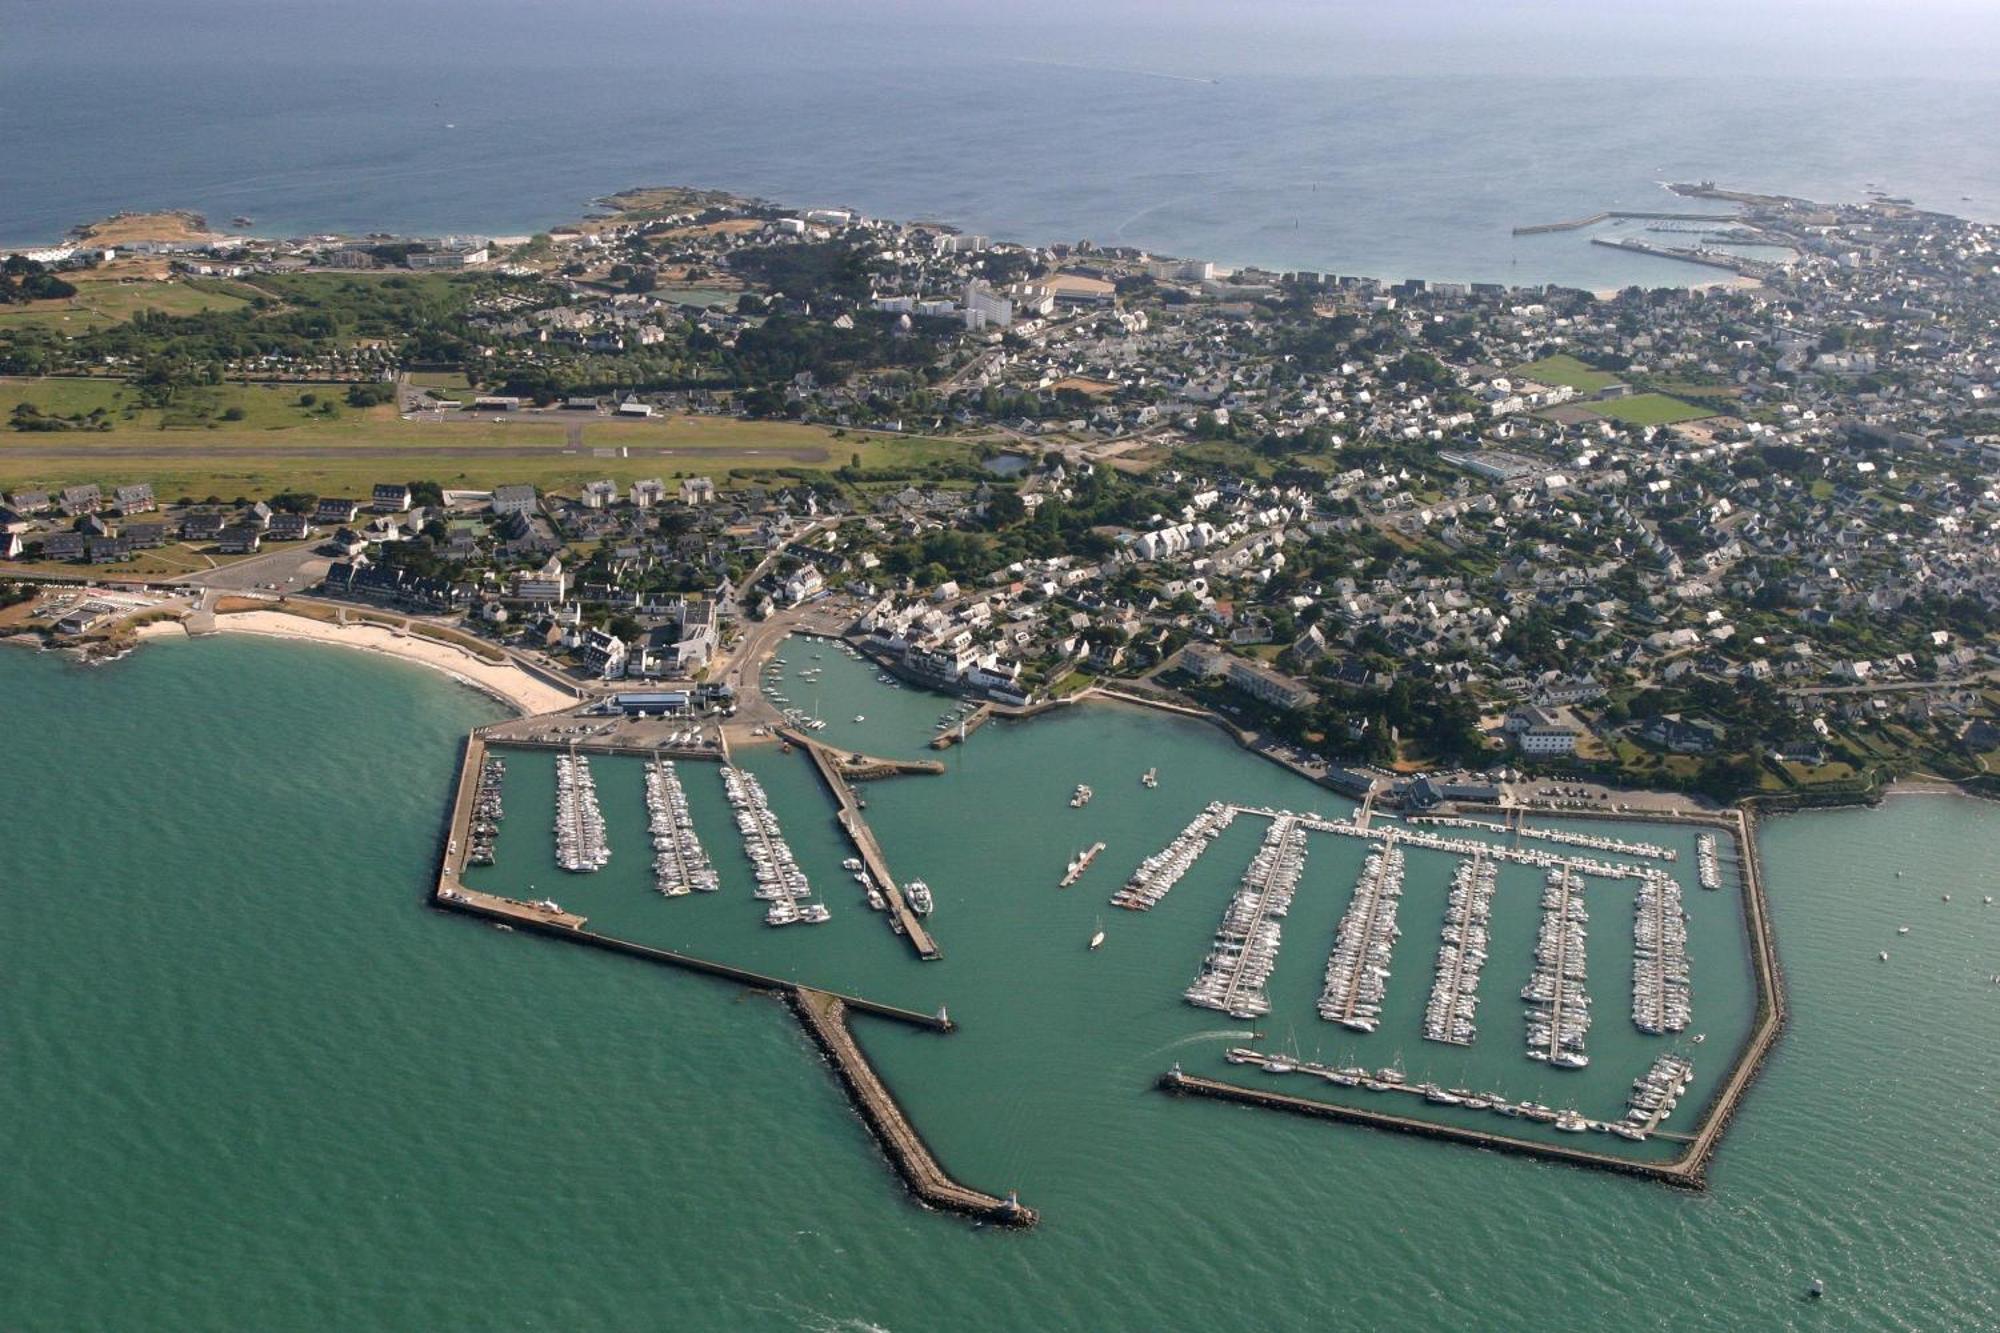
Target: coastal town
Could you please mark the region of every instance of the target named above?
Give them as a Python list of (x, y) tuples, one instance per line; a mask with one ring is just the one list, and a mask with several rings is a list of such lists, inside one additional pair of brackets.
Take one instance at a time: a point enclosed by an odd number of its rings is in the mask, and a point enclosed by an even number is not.
[[(583, 221), (528, 238), (262, 238), (178, 218), (177, 235), (104, 244), (90, 235), (7, 259), (9, 300), (49, 319), (0, 324), (5, 488), (0, 530), (0, 633), (112, 656), (143, 621), (210, 627), (236, 613), (379, 624), (522, 670), (571, 703), (643, 695), (675, 715), (727, 717), (759, 701), (749, 662), (804, 616), (826, 621), (895, 677), (1009, 711), (1106, 690), (1216, 715), (1248, 742), (1342, 793), (1426, 805), (1496, 799), (1503, 783), (1558, 806), (1607, 802), (1607, 787), (1798, 803), (1862, 799), (1912, 776), (1989, 789), (2000, 750), (2000, 579), (1990, 556), (2000, 509), (2000, 365), (1991, 351), (2000, 295), (1996, 229), (1881, 198), (1835, 206), (1702, 184), (1677, 185), (1673, 209), (1547, 225), (1733, 274), (1721, 287), (1600, 292), (1263, 271), (1079, 243), (1032, 247), (833, 208), (798, 210), (706, 191), (632, 191)], [(105, 444), (231, 427), (282, 399), (289, 433), (351, 428), (364, 471), (339, 494), (294, 480), (235, 495), (219, 476), (186, 491)], [(558, 432), (530, 480), (430, 469), (425, 442), (474, 425)], [(114, 322), (60, 320), (112, 287), (229, 304)], [(815, 448), (703, 446), (724, 429), (814, 431)]]

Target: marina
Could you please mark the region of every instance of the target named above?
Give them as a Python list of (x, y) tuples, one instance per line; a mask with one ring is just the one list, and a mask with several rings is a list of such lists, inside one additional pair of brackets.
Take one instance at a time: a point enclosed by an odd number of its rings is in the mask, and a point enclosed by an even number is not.
[(695, 891), (714, 892), (720, 889), (720, 879), (699, 840), (674, 761), (656, 758), (647, 763), (645, 776), (649, 829), (655, 850), (654, 865), (656, 888), (665, 897), (683, 896)]
[(502, 789), (506, 768), (504, 759), (489, 755), (481, 762), (468, 836), (467, 862), (476, 865), (492, 865), (495, 861), (495, 850), (500, 823), (504, 816)]
[(1238, 807), (1212, 802), (1163, 849), (1146, 857), (1121, 888), (1111, 898), (1112, 905), (1136, 911), (1146, 911), (1157, 905), (1212, 843), (1234, 820)]
[(1281, 920), (1287, 912), (1304, 865), (1305, 841), (1303, 829), (1295, 816), (1274, 819), (1261, 847), (1243, 875), (1241, 886), (1230, 902), (1194, 983), (1183, 993), (1190, 1004), (1222, 1011), (1237, 1019), (1253, 1018), (1270, 1011), (1270, 1002), (1264, 988), (1276, 964), (1281, 937)]
[(603, 819), (588, 759), (571, 752), (556, 758), (557, 802), (554, 829), (558, 864), (563, 870), (575, 873), (590, 873), (600, 869), (611, 859)]
[(1581, 881), (1570, 869), (1559, 867), (1549, 870), (1541, 900), (1543, 914), (1536, 945), (1534, 973), (1520, 994), (1527, 1003), (1528, 1057), (1559, 1068), (1578, 1069), (1589, 1064), (1584, 1042), (1590, 1025), (1590, 999), (1586, 983), (1586, 947), (1588, 915), (1583, 903)]
[(1657, 874), (1641, 882), (1635, 896), (1636, 914), (1632, 1014), (1636, 1027), (1649, 1034), (1678, 1033), (1686, 1029), (1691, 1013), (1687, 920), (1679, 882), (1667, 874)]
[[(1220, 793), (1237, 792), (1236, 799), (1214, 800), (1203, 808), (1191, 803), (1167, 817), (1173, 821), (1188, 820), (1163, 847), (1142, 859), (1132, 878), (1142, 883), (1121, 885), (1114, 900), (1131, 901), (1128, 890), (1146, 889), (1153, 902), (1162, 901), (1158, 886), (1169, 887), (1182, 878), (1208, 846), (1232, 827), (1239, 814), (1253, 814), (1270, 822), (1271, 828), (1258, 830), (1260, 835), (1276, 834), (1282, 824), (1291, 824), (1299, 851), (1303, 853), (1312, 833), (1325, 833), (1359, 846), (1355, 852), (1327, 850), (1327, 856), (1353, 857), (1346, 865), (1357, 866), (1386, 849), (1407, 856), (1411, 851), (1444, 853), (1458, 864), (1445, 864), (1436, 879), (1429, 879), (1428, 862), (1422, 855), (1408, 860), (1405, 871), (1413, 873), (1423, 887), (1407, 889), (1405, 894), (1420, 893), (1421, 910), (1430, 920), (1440, 920), (1433, 912), (1456, 918), (1448, 898), (1448, 888), (1476, 854), (1480, 866), (1495, 876), (1494, 900), (1511, 900), (1515, 905), (1510, 920), (1523, 924), (1533, 921), (1534, 890), (1517, 895), (1515, 882), (1508, 878), (1520, 868), (1531, 868), (1538, 883), (1550, 869), (1561, 869), (1575, 874), (1579, 899), (1585, 878), (1619, 881), (1636, 888), (1668, 858), (1648, 858), (1654, 865), (1635, 864), (1640, 858), (1633, 850), (1656, 844), (1669, 851), (1674, 849), (1658, 839), (1639, 840), (1618, 829), (1618, 845), (1608, 841), (1598, 845), (1537, 845), (1528, 839), (1523, 846), (1510, 836), (1512, 829), (1455, 828), (1386, 818), (1387, 811), (1375, 811), (1377, 817), (1363, 828), (1345, 806), (1336, 811), (1312, 810), (1310, 795), (1302, 802), (1294, 794), (1287, 800), (1282, 784), (1240, 783), (1240, 777), (1227, 786), (1219, 782), (1211, 790)], [(1410, 1116), (1437, 1115), (1449, 1122), (1454, 1114), (1469, 1110), (1490, 1113), (1499, 1102), (1508, 1102), (1516, 1111), (1499, 1110), (1498, 1114), (1526, 1123), (1539, 1122), (1540, 1133), (1561, 1142), (1575, 1135), (1617, 1140), (1627, 1137), (1617, 1130), (1598, 1130), (1606, 1122), (1596, 1117), (1610, 1113), (1609, 1095), (1613, 1086), (1621, 1110), (1610, 1119), (1620, 1119), (1629, 1074), (1610, 1086), (1593, 1071), (1562, 1076), (1575, 1089), (1562, 1099), (1546, 1095), (1533, 1085), (1515, 1089), (1513, 1097), (1495, 1099), (1492, 1093), (1474, 1090), (1507, 1087), (1504, 1072), (1490, 1067), (1490, 1061), (1464, 1067), (1434, 1062), (1414, 1066), (1400, 1085), (1416, 1090), (1409, 1100)], [(1219, 1002), (1234, 1002), (1236, 1016), (1257, 1018), (1300, 1012), (1293, 1007), (1314, 1003), (1310, 995), (1300, 995), (1304, 978), (1294, 966), (1279, 967), (1277, 927), (1286, 918), (1269, 910), (1276, 902), (1266, 905), (1262, 920), (1255, 919), (1258, 894), (1244, 892), (1245, 884), (1222, 891), (1236, 895), (1225, 904), (1217, 903), (1225, 918), (1194, 981), (1207, 983), (1211, 999), (1203, 1005), (1195, 995), (1186, 997), (1199, 1008), (1219, 1009)], [(916, 768), (910, 761), (893, 757), (923, 744), (922, 735), (936, 708), (923, 709), (926, 699), (912, 692), (906, 703), (872, 698), (861, 709), (862, 700), (851, 691), (844, 695), (829, 693), (827, 706), (838, 715), (837, 728), (858, 711), (864, 712), (886, 737), (913, 721), (918, 722), (918, 737), (899, 743), (894, 738), (883, 741), (889, 757), (870, 757), (831, 747), (808, 735), (786, 734), (787, 748), (805, 747), (837, 799), (846, 791), (842, 806), (859, 817), (861, 804), (854, 792), (860, 788), (850, 775), (886, 776), (902, 772), (935, 772), (934, 768)], [(1132, 754), (1144, 756), (1145, 750), (1133, 750), (1070, 770), (1057, 787), (1055, 776), (1064, 773), (1058, 766), (1041, 788), (1051, 797), (1073, 796), (1077, 786), (1093, 787), (1092, 824), (1103, 823), (1096, 836), (1081, 837), (1052, 869), (1065, 876), (1078, 851), (1100, 842), (1107, 844), (1096, 856), (1115, 855), (1130, 845), (1132, 822), (1142, 808), (1167, 797), (1154, 795), (1141, 779), (1149, 768), (1166, 769), (1143, 758), (1134, 764)], [(895, 799), (880, 802), (880, 813), (868, 811), (868, 821), (885, 821), (877, 824), (899, 848), (912, 838), (924, 838), (923, 829), (948, 827), (953, 817), (946, 793), (959, 782), (956, 776), (951, 784), (894, 784)], [(967, 774), (989, 768), (994, 754), (1017, 748), (1027, 739), (1061, 734), (1072, 726), (1099, 724), (1081, 721), (1064, 722), (1064, 718), (1081, 719), (1086, 715), (1113, 718), (1119, 714), (1081, 708), (1059, 711), (1051, 721), (1030, 727), (1018, 725), (1001, 729), (990, 743), (983, 742), (962, 767)], [(889, 912), (884, 887), (861, 855), (837, 851), (821, 865), (828, 848), (812, 835), (795, 844), (796, 855), (802, 870), (811, 874), (817, 890), (824, 873), (838, 865), (861, 886), (858, 893), (873, 892)], [(1386, 985), (1386, 977), (1382, 979), (1390, 1003), (1377, 1015), (1360, 1014), (1379, 1023), (1374, 1034), (1352, 1028), (1364, 1041), (1396, 1040), (1407, 1050), (1409, 1041), (1422, 1041), (1426, 1018), (1435, 1017), (1411, 992), (1408, 1005), (1397, 1004), (1398, 989)], [(980, 850), (970, 863), (962, 856), (940, 859), (935, 849), (923, 859), (923, 871), (931, 882), (922, 886), (940, 907), (948, 889), (953, 895), (954, 922), (961, 878), (984, 859), (1004, 852), (983, 836), (976, 841)], [(1283, 894), (1283, 908), (1290, 912), (1294, 929), (1321, 930), (1320, 920), (1337, 941), (1341, 913), (1350, 903), (1336, 904), (1316, 896), (1292, 905), (1290, 892)], [(769, 790), (769, 795), (788, 811), (799, 790), (788, 779), (773, 786), (774, 779), (788, 769), (759, 762), (754, 770)], [(1076, 950), (1076, 957), (1095, 957), (1103, 942), (1102, 921), (1093, 932), (1088, 912), (1075, 925), (1078, 931), (1070, 947), (1088, 942), (1091, 947)], [(1356, 1077), (1355, 1086), (1369, 1092), (1355, 1072), (1362, 1067), (1354, 1052), (1346, 1052), (1340, 1061), (1328, 1063), (1335, 1076), (1312, 1080), (1336, 1089), (1344, 1085), (1337, 1076), (1345, 1073)], [(1607, 1037), (1602, 1049), (1589, 1052), (1609, 1076), (1629, 1058), (1627, 1049)], [(1367, 1076), (1387, 1087), (1393, 1075), (1401, 1078), (1403, 1065), (1400, 1049), (1394, 1061), (1386, 1061), (1387, 1047), (1377, 1057), (1367, 1061), (1368, 1067), (1385, 1066)], [(1468, 1026), (1476, 1024), (1477, 983), (1486, 979), (1460, 975), (1461, 991), (1470, 1002), (1459, 1011)], [(906, 913), (913, 922), (922, 920), (912, 903), (918, 881), (906, 878), (888, 884), (901, 899)], [(1451, 988), (1454, 980), (1448, 956), (1442, 972), (1424, 992), (1435, 1001)], [(1471, 1050), (1490, 1043), (1476, 1043), (1476, 1025), (1460, 1030), (1461, 1041), (1440, 1043), (1436, 1049)], [(1120, 968), (1129, 967), (1133, 958), (1146, 955), (1146, 945), (1135, 937), (1136, 953), (1122, 947), (1117, 951)], [(796, 958), (778, 964), (769, 970), (801, 977), (809, 975)], [(1582, 1104), (1574, 1117), (1556, 1109), (1582, 1098), (1602, 1103), (1600, 1112)], [(965, 919), (968, 931), (982, 930), (981, 921), (991, 922), (991, 912), (976, 912)], [(1692, 861), (1694, 830), (1686, 832), (1680, 857)], [(1526, 946), (1534, 940), (1532, 924), (1521, 938), (1523, 971), (1527, 962)], [(621, 846), (628, 835), (624, 825), (614, 820), (611, 834)], [(1637, 920), (1636, 916), (1622, 919), (1609, 938), (1622, 939), (1623, 929)], [(1279, 1064), (1316, 1065), (1319, 1061), (1277, 1056)], [(1203, 884), (1203, 894), (1215, 891), (1214, 881), (1204, 875), (1188, 882)], [(1320, 990), (1324, 980), (1317, 965), (1310, 970), (1314, 991)], [(844, 672), (847, 662), (829, 663), (828, 678), (832, 682), (836, 665)], [(1259, 854), (1254, 841), (1244, 844), (1243, 856)], [(1738, 1040), (1725, 1031), (1709, 1033), (1711, 1039)], [(1496, 925), (1489, 928), (1488, 949), (1500, 935)], [(1521, 986), (1522, 976), (1508, 977), (1509, 989)], [(1413, 903), (1401, 902), (1399, 915), (1408, 916)], [(999, 901), (986, 894), (974, 894), (982, 904)], [(699, 801), (695, 807), (696, 816), (705, 820), (708, 816)], [(1657, 1136), (1684, 1143), (1683, 1136), (1662, 1134)], [(599, 784), (611, 780), (607, 771), (597, 774)], [(1721, 821), (1706, 821), (1710, 831), (1722, 827)], [(1637, 1140), (1619, 1146), (1631, 1151), (1638, 1147)], [(1310, 908), (1309, 926), (1298, 919)], [(590, 904), (594, 916), (602, 905), (593, 900)], [(1627, 1029), (1627, 1040), (1638, 1035), (1635, 1029)], [(842, 819), (838, 831), (847, 832), (847, 821)], [(1071, 885), (1079, 883), (1087, 871), (1081, 871)], [(1266, 844), (1284, 839), (1265, 836)], [(1226, 939), (1225, 933), (1240, 935), (1240, 939)], [(1044, 774), (1052, 766), (1042, 759)], [(1543, 1119), (1542, 1102), (1550, 1104)], [(1443, 1014), (1448, 1006), (1439, 1006), (1437, 1014)], [(1158, 725), (1151, 721), (1133, 727)], [(1510, 925), (1508, 939), (1516, 938)], [(766, 753), (777, 755), (776, 746)], [(955, 774), (962, 765), (952, 764)]]
[(1425, 1014), (1425, 1038), (1452, 1045), (1470, 1045), (1476, 1038), (1477, 989), (1488, 950), (1491, 906), (1497, 882), (1497, 866), (1480, 854), (1458, 864), (1448, 896), (1432, 993)]
[(1397, 904), (1403, 890), (1404, 855), (1391, 837), (1367, 857), (1340, 925), (1326, 969), (1318, 1007), (1319, 1017), (1359, 1032), (1374, 1032), (1379, 1022), (1395, 941), (1401, 934), (1396, 922)]

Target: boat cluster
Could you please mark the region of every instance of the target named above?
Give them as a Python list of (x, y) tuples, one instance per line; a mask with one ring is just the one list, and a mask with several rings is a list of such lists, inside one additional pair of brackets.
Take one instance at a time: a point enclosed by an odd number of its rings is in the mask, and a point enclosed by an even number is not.
[(1445, 827), (1472, 829), (1504, 834), (1514, 834), (1520, 837), (1672, 861), (1677, 859), (1677, 853), (1672, 849), (1649, 843), (1631, 841), (1603, 835), (1521, 824), (1517, 826), (1453, 816), (1412, 816), (1410, 821)]
[(1459, 863), (1448, 895), (1434, 985), (1425, 1018), (1425, 1037), (1431, 1041), (1470, 1046), (1476, 1036), (1477, 989), (1487, 954), (1490, 912), (1497, 882), (1498, 864), (1478, 856)]
[(1654, 1034), (1681, 1032), (1688, 1026), (1691, 1009), (1687, 917), (1682, 905), (1682, 888), (1673, 877), (1657, 873), (1641, 881), (1636, 894), (1635, 951), (1632, 1014), (1635, 1025), (1643, 1032)]
[(940, 734), (948, 733), (955, 727), (963, 728), (968, 719), (968, 715), (976, 711), (977, 705), (969, 701), (961, 701), (955, 708), (940, 715), (934, 724), (934, 732)]
[(1713, 834), (1703, 833), (1698, 836), (1696, 845), (1697, 857), (1697, 876), (1700, 887), (1706, 890), (1719, 890), (1722, 884), (1717, 849), (1717, 840)]
[(811, 888), (781, 830), (762, 785), (753, 774), (730, 765), (722, 768), (726, 798), (733, 809), (757, 883), (752, 895), (770, 903), (765, 922), (773, 927), (801, 923), (817, 924), (830, 919), (830, 910), (822, 904), (801, 904), (798, 900), (810, 896)]
[(1495, 1092), (1477, 1092), (1464, 1088), (1445, 1088), (1433, 1082), (1410, 1084), (1401, 1068), (1389, 1067), (1372, 1071), (1359, 1066), (1337, 1066), (1235, 1046), (1225, 1052), (1225, 1059), (1236, 1064), (1255, 1064), (1265, 1072), (1276, 1074), (1301, 1073), (1319, 1077), (1336, 1086), (1355, 1087), (1374, 1092), (1420, 1095), (1427, 1103), (1493, 1112), (1500, 1115), (1552, 1124), (1557, 1128), (1573, 1132), (1608, 1126), (1589, 1120), (1574, 1110), (1557, 1110), (1535, 1101), (1515, 1102)]
[(1110, 898), (1113, 905), (1131, 910), (1144, 911), (1156, 905), (1187, 871), (1201, 854), (1233, 821), (1237, 808), (1218, 802), (1212, 802), (1162, 850), (1146, 857), (1121, 888)]
[(1535, 967), (1520, 996), (1527, 1002), (1528, 1057), (1562, 1068), (1583, 1068), (1589, 1061), (1584, 1049), (1590, 1021), (1590, 999), (1586, 984), (1587, 915), (1580, 892), (1581, 882), (1569, 869), (1558, 867), (1549, 871), (1542, 896), (1543, 915), (1535, 952)]
[(1078, 784), (1069, 802), (1070, 808), (1080, 808), (1088, 804), (1095, 794), (1089, 786), (1082, 784)]
[(1241, 885), (1229, 904), (1194, 983), (1184, 993), (1186, 999), (1197, 1006), (1220, 1010), (1237, 1019), (1253, 1018), (1268, 1012), (1271, 1004), (1263, 989), (1274, 969), (1281, 940), (1281, 919), (1286, 913), (1303, 870), (1306, 845), (1305, 831), (1295, 818), (1282, 817), (1273, 821), (1259, 850), (1244, 873)]
[(574, 754), (562, 754), (556, 760), (557, 790), (555, 833), (558, 865), (562, 870), (578, 873), (596, 872), (611, 858), (604, 823), (588, 759)]
[(494, 863), (499, 824), (504, 815), (501, 793), (506, 768), (504, 759), (489, 755), (483, 761), (478, 778), (469, 832), (467, 863), (475, 865), (490, 865)]
[(868, 906), (874, 911), (885, 911), (888, 905), (886, 897), (875, 883), (858, 857), (849, 857), (842, 862), (842, 868), (848, 872), (864, 890)]
[(655, 852), (654, 867), (657, 888), (665, 896), (683, 896), (693, 891), (712, 892), (719, 890), (719, 878), (697, 836), (683, 787), (672, 760), (655, 759), (646, 766), (646, 801), (649, 814), (649, 827)]
[(1322, 1018), (1361, 1032), (1373, 1032), (1378, 1025), (1394, 944), (1401, 932), (1395, 921), (1404, 878), (1404, 852), (1390, 839), (1368, 855), (1339, 926), (1324, 976), (1324, 986), (1316, 1008)]
[(1609, 1125), (1611, 1131), (1627, 1138), (1643, 1139), (1649, 1131), (1668, 1117), (1692, 1079), (1693, 1069), (1691, 1061), (1677, 1053), (1659, 1056), (1648, 1072), (1634, 1081), (1625, 1126)]

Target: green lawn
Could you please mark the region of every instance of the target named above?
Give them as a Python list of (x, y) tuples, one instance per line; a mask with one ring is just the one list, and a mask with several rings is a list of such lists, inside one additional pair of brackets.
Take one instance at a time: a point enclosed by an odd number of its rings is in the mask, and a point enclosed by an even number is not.
[(1658, 426), (1706, 418), (1715, 414), (1708, 410), (1662, 394), (1642, 393), (1625, 398), (1608, 400), (1592, 404), (1593, 410), (1622, 424), (1637, 426)]
[(1552, 384), (1569, 386), (1584, 394), (1591, 394), (1607, 386), (1621, 381), (1620, 375), (1595, 369), (1568, 354), (1557, 354), (1534, 362), (1513, 367), (1509, 373)]
[[(488, 416), (452, 421), (403, 421), (392, 406), (348, 409), (341, 385), (224, 385), (190, 392), (168, 409), (141, 407), (135, 388), (111, 379), (0, 379), (0, 424), (18, 401), (32, 402), (46, 414), (67, 416), (102, 408), (112, 422), (110, 431), (19, 432), (0, 427), (0, 488), (148, 481), (160, 495), (263, 495), (293, 489), (322, 494), (362, 494), (377, 481), (423, 478), (470, 489), (525, 482), (546, 490), (569, 490), (600, 476), (624, 483), (651, 477), (833, 470), (858, 457), (864, 469), (919, 468), (969, 458), (970, 446), (962, 441), (851, 430), (839, 437), (825, 427), (696, 415), (624, 420), (556, 413)], [(333, 416), (299, 404), (303, 393), (340, 404)], [(236, 422), (221, 419), (232, 408), (243, 415)]]
[(0, 333), (10, 328), (42, 326), (73, 333), (99, 329), (127, 321), (140, 310), (153, 310), (172, 315), (185, 315), (210, 310), (234, 310), (249, 304), (249, 293), (230, 284), (218, 282), (146, 281), (81, 281), (75, 297), (0, 308)]

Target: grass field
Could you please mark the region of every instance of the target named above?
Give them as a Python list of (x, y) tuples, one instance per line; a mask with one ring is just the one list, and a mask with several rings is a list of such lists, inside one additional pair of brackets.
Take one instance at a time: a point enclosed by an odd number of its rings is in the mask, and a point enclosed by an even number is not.
[(1565, 385), (1585, 394), (1594, 393), (1612, 384), (1620, 382), (1620, 375), (1594, 369), (1569, 354), (1560, 354), (1511, 368), (1510, 374), (1522, 376), (1548, 384)]
[(0, 307), (0, 333), (12, 328), (40, 326), (76, 333), (109, 327), (127, 321), (140, 310), (153, 310), (172, 315), (187, 315), (209, 310), (232, 310), (248, 305), (252, 293), (228, 283), (205, 281), (197, 284), (179, 281), (97, 281), (84, 278), (76, 281), (76, 297)]
[[(102, 408), (111, 416), (109, 431), (17, 432), (0, 425), (0, 488), (148, 481), (162, 497), (264, 495), (291, 489), (326, 495), (363, 493), (377, 481), (435, 480), (448, 487), (478, 489), (506, 483), (529, 483), (545, 490), (572, 490), (585, 481), (605, 476), (624, 484), (645, 477), (835, 470), (858, 456), (864, 469), (911, 468), (968, 458), (970, 446), (962, 441), (851, 431), (842, 436), (819, 426), (704, 416), (622, 420), (551, 412), (457, 420), (403, 420), (392, 405), (357, 410), (341, 405), (332, 417), (298, 404), (302, 393), (339, 401), (340, 385), (215, 386), (165, 410), (139, 407), (136, 390), (114, 380), (0, 379), (0, 419), (25, 400), (47, 413), (66, 416)], [(231, 408), (243, 413), (238, 422), (220, 419)]]
[(1608, 400), (1592, 405), (1594, 410), (1611, 419), (1627, 425), (1642, 426), (1658, 426), (1706, 418), (1715, 415), (1711, 411), (1660, 393), (1642, 393), (1625, 398)]

